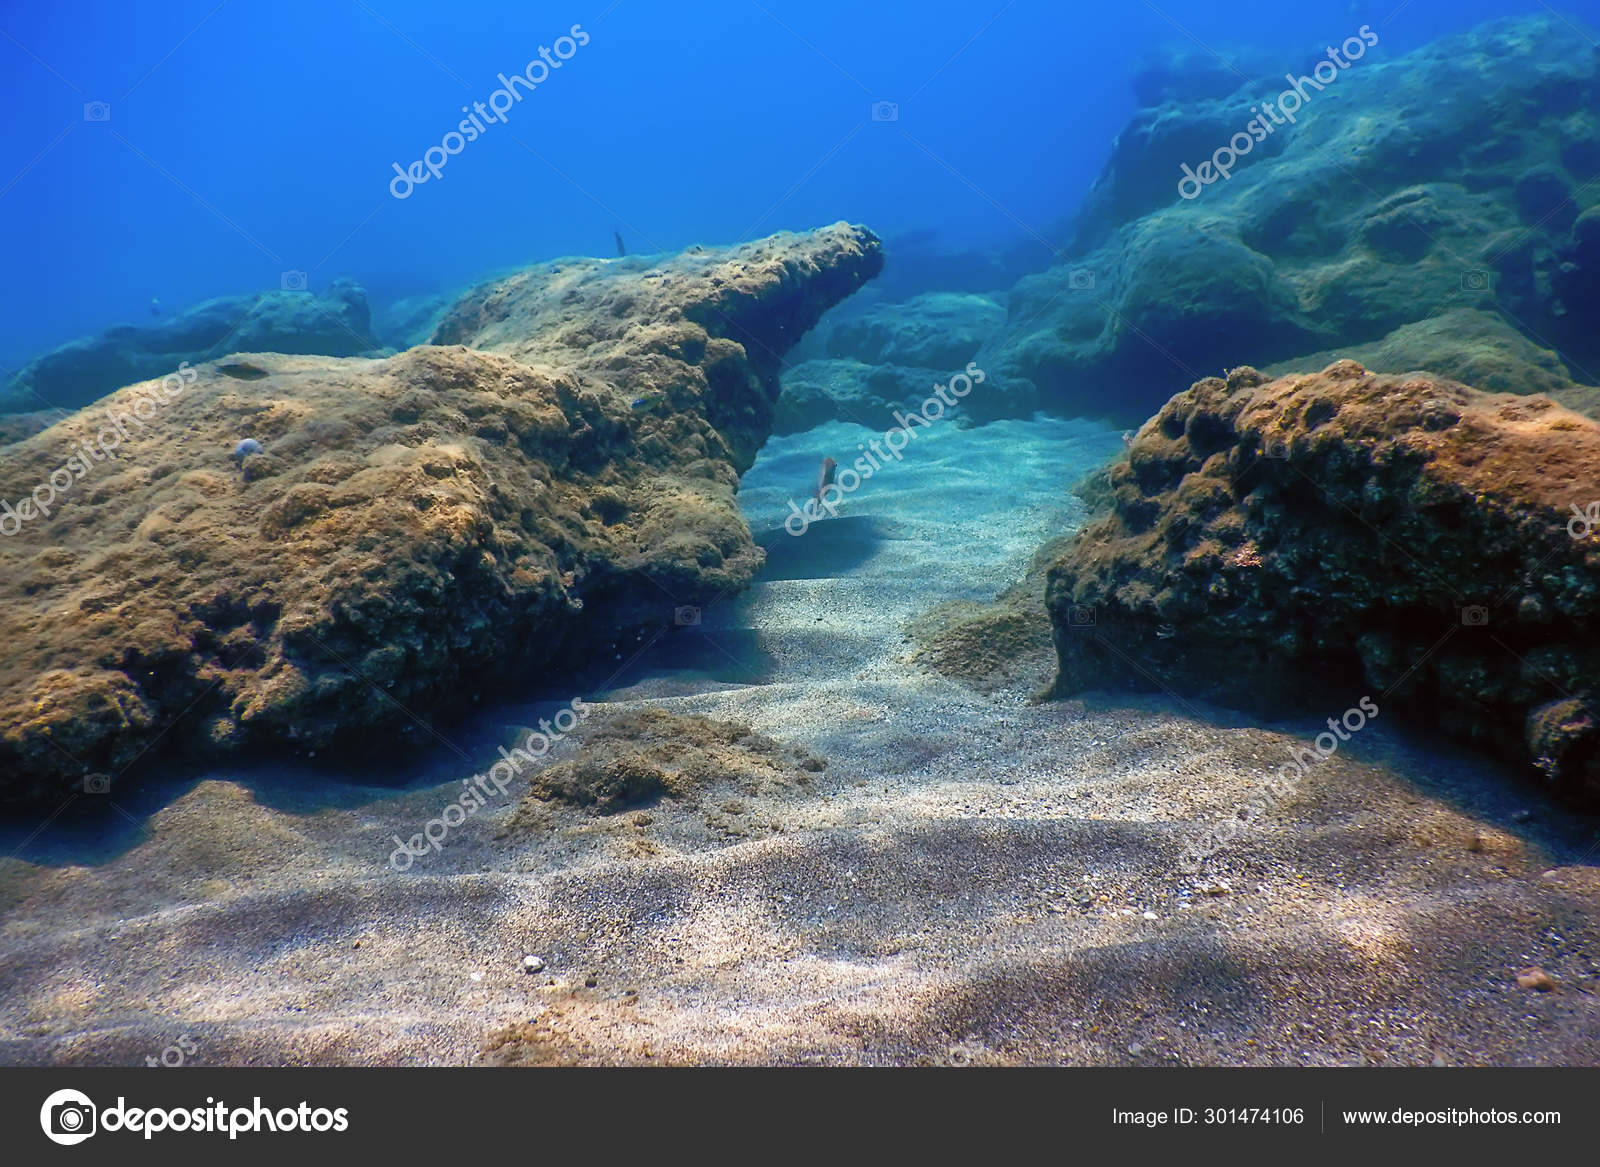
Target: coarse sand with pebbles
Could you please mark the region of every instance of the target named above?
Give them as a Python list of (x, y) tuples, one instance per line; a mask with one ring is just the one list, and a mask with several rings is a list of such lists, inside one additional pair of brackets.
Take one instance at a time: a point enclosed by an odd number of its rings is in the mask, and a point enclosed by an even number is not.
[(770, 559), (753, 589), (680, 618), (587, 703), (581, 727), (399, 872), (390, 855), (564, 700), (494, 706), (472, 724), (438, 728), (439, 748), (406, 774), (347, 776), (314, 769), (236, 767), (148, 786), (101, 814), (6, 826), (0, 843), (0, 1063), (141, 1064), (188, 1037), (190, 1064), (1445, 1064), (1592, 1064), (1600, 1059), (1600, 855), (1594, 822), (1552, 806), (1501, 767), (1400, 729), (1380, 714), (1191, 872), (1181, 858), (1228, 821), (1326, 718), (1270, 724), (1177, 700), (1100, 694), (1076, 702), (1032, 703), (1046, 664), (1030, 656), (986, 692), (936, 673), (919, 654), (919, 622), (937, 606), (987, 600), (1021, 580), (1035, 549), (1083, 522), (1069, 485), (1122, 448), (1117, 433), (1086, 422), (1008, 421), (970, 430), (940, 421), (800, 538), (782, 531), (789, 498), (805, 504), (824, 454), (846, 465), (873, 430), (840, 423), (771, 441), (741, 487), (741, 503)]

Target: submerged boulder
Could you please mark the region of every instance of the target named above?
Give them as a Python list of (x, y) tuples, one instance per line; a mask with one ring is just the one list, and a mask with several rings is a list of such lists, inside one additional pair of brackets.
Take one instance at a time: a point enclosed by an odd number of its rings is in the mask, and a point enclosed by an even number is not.
[(1112, 511), (1083, 531), (1049, 570), (1047, 599), (1058, 655), (1057, 694), (1107, 687), (1156, 688), (1265, 712), (1340, 711), (1366, 700), (1527, 764), (1565, 797), (1591, 804), (1600, 797), (1600, 425), (1543, 397), (1490, 394), (1430, 376), (1381, 377), (1343, 360), (1318, 373), (1269, 381), (1250, 368), (1202, 381), (1174, 397), (1137, 433), (1128, 456), (1111, 471)]
[[(949, 384), (957, 372), (977, 382), (975, 371), (958, 366), (945, 370), (865, 363), (853, 360), (808, 360), (785, 370), (773, 428), (775, 434), (796, 434), (832, 420), (851, 422), (882, 432), (899, 424), (896, 413), (922, 410), (930, 394)], [(1033, 385), (1015, 379), (1004, 382), (985, 376), (974, 391), (959, 400), (949, 413), (959, 423), (979, 423), (1001, 417), (1026, 416), (1036, 406)]]
[(748, 583), (762, 559), (735, 504), (735, 487), (772, 424), (780, 354), (826, 310), (877, 272), (882, 256), (871, 232), (842, 224), (716, 251), (701, 248), (647, 265), (585, 259), (541, 265), (476, 289), (445, 316), (430, 345), (382, 359), (242, 354), (128, 388), (9, 448), (0, 469), (0, 640), (8, 646), (0, 681), (0, 801), (57, 800), (72, 790), (103, 790), (138, 760), (173, 750), (197, 757), (268, 748), (358, 754), (429, 739), (425, 718), (465, 706), (497, 684), (551, 690), (587, 670), (612, 670), (674, 622), (675, 608), (705, 604)]
[(948, 292), (921, 294), (904, 303), (877, 303), (836, 323), (827, 336), (828, 356), (865, 363), (953, 371), (960, 370), (1005, 326), (1006, 309), (988, 296)]
[(774, 434), (785, 435), (804, 431), (831, 420), (855, 421), (868, 427), (891, 424), (881, 421), (909, 404), (914, 393), (926, 386), (920, 371), (885, 365), (871, 365), (852, 360), (809, 360), (785, 370), (781, 378), (782, 388), (773, 427)]
[(71, 415), (69, 411), (52, 409), (20, 413), (0, 413), (0, 446), (8, 445), (40, 432)]
[(1554, 351), (1537, 345), (1496, 314), (1475, 308), (1461, 308), (1398, 328), (1378, 341), (1335, 349), (1266, 367), (1263, 371), (1271, 375), (1287, 374), (1306, 368), (1322, 368), (1342, 358), (1354, 360), (1373, 372), (1397, 374), (1423, 370), (1488, 391), (1519, 394), (1542, 393), (1579, 412), (1593, 414), (1600, 402), (1600, 388), (1575, 382)]
[(121, 326), (94, 337), (73, 341), (28, 363), (0, 395), (0, 413), (82, 407), (119, 387), (175, 373), (184, 365), (198, 365), (231, 352), (275, 352), (299, 355), (355, 356), (380, 347), (371, 337), (370, 313), (365, 291), (352, 281), (337, 281), (321, 296), (302, 291), (280, 291), (212, 299), (161, 322), (143, 326)]
[[(1503, 344), (1495, 358), (1500, 386), (1519, 393), (1546, 391), (1552, 378), (1593, 383), (1600, 365), (1600, 334), (1592, 327), (1600, 286), (1593, 176), (1600, 172), (1600, 57), (1556, 15), (1496, 22), (1397, 56), (1380, 40), (1343, 65), (1250, 73), (1269, 79), (1220, 96), (1239, 76), (1223, 69), (1215, 91), (1145, 78), (1140, 92), (1147, 102), (1119, 139), (1080, 219), (1078, 236), (1057, 265), (1022, 280), (1007, 298), (1009, 322), (976, 358), (993, 376), (1033, 381), (1045, 406), (1136, 423), (1189, 384), (1241, 360), (1314, 366), (1304, 354), (1349, 351), (1466, 309), (1511, 321), (1529, 349), (1554, 355), (1525, 362), (1526, 349)], [(1269, 127), (1262, 109), (1281, 98), (1295, 119)]]

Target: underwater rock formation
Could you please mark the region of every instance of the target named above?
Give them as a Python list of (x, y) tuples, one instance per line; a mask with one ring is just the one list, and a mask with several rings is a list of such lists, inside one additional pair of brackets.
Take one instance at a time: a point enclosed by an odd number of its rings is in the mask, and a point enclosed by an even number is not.
[[(964, 364), (941, 369), (865, 363), (853, 360), (818, 359), (803, 362), (785, 370), (773, 428), (775, 435), (803, 432), (831, 420), (854, 422), (869, 429), (884, 430), (897, 425), (896, 411), (919, 410), (935, 386), (948, 384), (952, 376), (964, 370)], [(1031, 384), (1017, 381), (1001, 382), (986, 377), (980, 388), (965, 397), (949, 414), (959, 422), (981, 422), (1002, 417), (1027, 416), (1036, 406)]]
[(1600, 724), (1595, 715), (1600, 658), (1600, 425), (1542, 397), (1489, 394), (1436, 378), (1379, 376), (1343, 360), (1319, 373), (1270, 381), (1248, 367), (1200, 382), (1174, 398), (1138, 432), (1127, 459), (1111, 470), (1114, 510), (1082, 532), (1049, 571), (1047, 599), (1058, 655), (1057, 694), (1107, 687), (1154, 688), (1268, 712), (1343, 710), (1365, 697), (1469, 743), (1525, 762), (1565, 798), (1600, 803)]
[[(1591, 334), (1586, 338), (1592, 342), (1593, 321), (1600, 318), (1600, 200), (1576, 218), (1567, 238), (1557, 250), (1556, 266), (1551, 278), (1551, 286), (1565, 333), (1577, 330)], [(1594, 143), (1595, 152), (1600, 153), (1600, 139)]]
[(959, 244), (942, 239), (937, 228), (916, 229), (885, 237), (885, 269), (874, 285), (874, 291), (886, 301), (905, 301), (933, 289), (948, 292), (990, 293), (1010, 286), (1027, 273), (1042, 270), (1055, 260), (1058, 249), (1072, 236), (1070, 226), (1064, 222), (1044, 224), (1043, 236), (1024, 235), (1012, 240), (981, 246)]
[(911, 402), (914, 391), (924, 386), (923, 371), (886, 366), (875, 366), (852, 360), (809, 360), (785, 370), (781, 378), (782, 387), (773, 424), (773, 433), (783, 435), (806, 431), (829, 420), (855, 421), (871, 427)]
[(541, 821), (541, 803), (560, 802), (607, 814), (669, 798), (689, 801), (709, 792), (757, 797), (779, 790), (803, 786), (817, 773), (827, 768), (825, 760), (800, 747), (785, 746), (743, 724), (651, 707), (612, 716), (581, 734), (581, 750), (576, 758), (547, 766), (533, 776), (518, 813), (506, 827), (513, 835)]
[(53, 409), (19, 413), (0, 413), (0, 446), (8, 445), (40, 432), (70, 415), (70, 411)]
[[(1138, 110), (1112, 144), (1112, 156), (1088, 193), (1077, 220), (1075, 245), (1080, 250), (1102, 243), (1115, 227), (1172, 202), (1175, 158), (1189, 160), (1207, 156), (1238, 130), (1239, 113), (1258, 99), (1242, 91), (1253, 90), (1261, 78), (1277, 77), (1292, 66), (1297, 73), (1311, 72), (1322, 54), (1304, 60), (1286, 60), (1256, 46), (1238, 46), (1217, 52), (1184, 42), (1153, 50), (1130, 79)], [(1258, 146), (1263, 155), (1278, 152), (1285, 142), (1281, 137), (1267, 139)]]
[[(919, 408), (933, 390), (965, 370), (979, 349), (999, 335), (1005, 324), (1006, 311), (996, 299), (981, 294), (938, 292), (915, 296), (902, 303), (887, 303), (879, 297), (863, 297), (831, 312), (796, 354), (825, 353), (786, 369), (774, 433), (797, 433), (831, 420), (854, 422), (875, 430), (895, 426), (894, 411)], [(985, 375), (981, 390), (961, 400), (953, 415), (969, 423), (1030, 415), (1038, 404), (1033, 383), (1019, 378), (1001, 378)]]
[(937, 370), (959, 370), (1005, 327), (1006, 311), (1000, 304), (984, 295), (936, 292), (917, 296), (902, 304), (878, 303), (839, 322), (828, 332), (827, 345), (829, 357), (855, 360), (869, 365), (894, 365)]
[(675, 607), (702, 604), (747, 583), (762, 561), (733, 495), (772, 422), (780, 354), (830, 307), (877, 273), (882, 256), (871, 232), (841, 224), (719, 251), (700, 248), (649, 266), (583, 259), (537, 266), (475, 290), (448, 314), (430, 345), (382, 359), (243, 354), (158, 382), (134, 385), (9, 448), (1, 470), (0, 637), (9, 653), (0, 681), (0, 800), (58, 799), (69, 789), (99, 789), (143, 756), (171, 749), (201, 756), (277, 747), (356, 755), (426, 739), (414, 718), (468, 706), (493, 681), (554, 689), (582, 669), (612, 669), (673, 622)]
[(391, 302), (374, 311), (372, 323), (372, 336), (383, 345), (397, 349), (404, 349), (428, 342), (446, 312), (454, 306), (466, 289), (460, 289), (454, 292), (418, 295)]
[(1490, 392), (1542, 393), (1579, 412), (1591, 414), (1600, 406), (1600, 388), (1575, 383), (1555, 352), (1536, 345), (1498, 315), (1476, 308), (1461, 308), (1398, 328), (1376, 342), (1334, 349), (1266, 367), (1262, 371), (1274, 377), (1310, 368), (1323, 368), (1341, 358), (1353, 360), (1374, 372), (1403, 373), (1422, 370)]
[(340, 280), (320, 296), (289, 290), (212, 299), (153, 325), (115, 327), (98, 336), (70, 342), (30, 362), (0, 394), (0, 413), (81, 407), (122, 386), (175, 373), (183, 363), (197, 365), (232, 352), (272, 352), (301, 355), (354, 356), (380, 347), (371, 337), (370, 314), (365, 290), (353, 281)]
[[(1290, 62), (1229, 97), (1183, 98), (1181, 86), (1151, 82), (1146, 95), (1165, 102), (1138, 114), (1116, 146), (1063, 263), (1020, 281), (1009, 297), (1006, 337), (978, 355), (992, 375), (1032, 380), (1048, 406), (1136, 423), (1184, 386), (1240, 361), (1317, 367), (1298, 357), (1380, 342), (1392, 332), (1468, 308), (1502, 314), (1542, 350), (1553, 347), (1579, 383), (1600, 382), (1600, 336), (1591, 325), (1600, 302), (1600, 198), (1590, 180), (1600, 172), (1600, 55), (1554, 15), (1493, 23), (1396, 58), (1380, 42), (1325, 85), (1309, 84), (1293, 125), (1281, 124), (1207, 183), (1193, 181), (1179, 194), (1185, 167), (1206, 165), (1253, 119), (1252, 104), (1287, 91)], [(1521, 382), (1497, 328), (1484, 338), (1487, 359), (1508, 365), (1502, 384), (1518, 392), (1543, 391), (1552, 371), (1541, 360)]]

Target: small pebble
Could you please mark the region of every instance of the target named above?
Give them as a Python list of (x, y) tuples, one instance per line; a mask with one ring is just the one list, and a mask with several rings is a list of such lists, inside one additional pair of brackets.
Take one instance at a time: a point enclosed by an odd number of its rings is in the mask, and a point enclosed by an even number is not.
[(524, 956), (523, 961), (523, 967), (526, 973), (533, 974), (542, 971), (546, 966), (544, 961), (538, 956), (529, 954)]
[(474, 982), (480, 982), (483, 978), (483, 973), (474, 971), (470, 975), (470, 979)]
[(1516, 977), (1516, 982), (1519, 987), (1546, 993), (1556, 988), (1556, 983), (1553, 977), (1540, 967), (1536, 966), (1531, 966), (1519, 972)]
[(1147, 910), (1143, 914), (1143, 918), (1147, 920), (1158, 920), (1159, 918), (1158, 914), (1153, 911)]

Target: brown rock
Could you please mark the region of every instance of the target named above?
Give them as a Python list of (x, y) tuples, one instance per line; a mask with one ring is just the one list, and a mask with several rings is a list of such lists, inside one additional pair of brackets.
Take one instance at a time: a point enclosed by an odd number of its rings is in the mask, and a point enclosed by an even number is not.
[[(634, 712), (614, 715), (578, 735), (583, 745), (576, 758), (546, 767), (533, 776), (523, 805), (507, 829), (513, 834), (544, 821), (538, 803), (561, 802), (608, 814), (662, 798), (687, 799), (714, 787), (731, 788), (753, 796), (804, 786), (826, 764), (822, 759), (754, 732), (749, 725), (699, 716), (675, 714), (656, 706)], [(731, 801), (722, 807), (725, 813), (743, 813), (742, 805)], [(639, 815), (634, 823), (648, 826), (649, 815)]]
[(1488, 394), (1437, 378), (1372, 376), (1354, 361), (1339, 361), (1318, 374), (1265, 382), (1253, 369), (1202, 381), (1175, 397), (1140, 430), (1127, 460), (1112, 468), (1113, 512), (1084, 530), (1050, 571), (1047, 601), (1055, 631), (1061, 696), (1092, 687), (1160, 688), (1270, 712), (1315, 711), (1336, 716), (1365, 697), (1534, 766), (1559, 792), (1583, 801), (1600, 797), (1594, 686), (1600, 674), (1600, 542), (1568, 532), (1574, 504), (1585, 508), (1600, 489), (1600, 425), (1544, 398)]
[(1516, 983), (1520, 988), (1542, 992), (1548, 992), (1557, 988), (1557, 982), (1546, 971), (1537, 966), (1531, 966), (1520, 971), (1516, 977)]
[[(882, 265), (878, 240), (863, 229), (844, 224), (713, 252), (701, 248), (657, 264), (578, 260), (531, 269), (473, 292), (440, 325), (437, 342), (385, 359), (253, 355), (125, 389), (8, 449), (0, 474), (0, 499), (21, 501), (77, 453), (87, 469), (0, 545), (0, 801), (57, 800), (95, 771), (118, 777), (157, 747), (210, 755), (269, 747), (364, 754), (422, 739), (415, 719), (470, 704), (481, 680), (555, 688), (581, 667), (606, 667), (673, 622), (674, 606), (703, 604), (746, 584), (761, 562), (733, 494), (771, 422), (780, 352)], [(244, 437), (262, 444), (237, 467), (229, 455)], [(100, 435), (110, 439), (110, 456), (85, 453)]]

